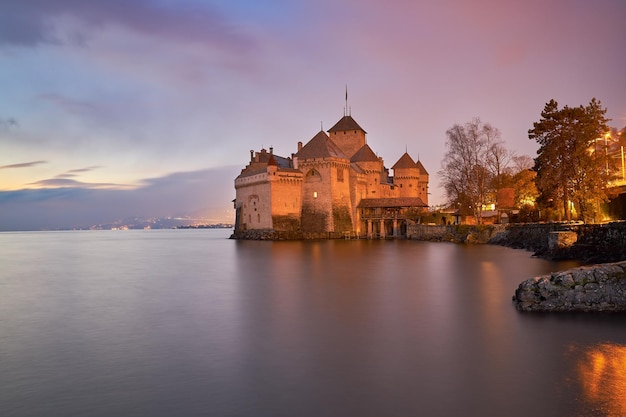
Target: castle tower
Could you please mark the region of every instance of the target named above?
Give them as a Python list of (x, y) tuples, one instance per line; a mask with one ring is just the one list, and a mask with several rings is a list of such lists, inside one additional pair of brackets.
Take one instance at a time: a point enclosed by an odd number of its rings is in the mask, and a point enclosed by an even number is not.
[(366, 133), (350, 115), (346, 115), (341, 118), (328, 132), (331, 140), (336, 144), (347, 157), (350, 158), (360, 149), (366, 144)]
[(394, 171), (394, 184), (398, 189), (399, 197), (419, 197), (419, 183), (420, 179), (419, 177), (420, 173), (415, 161), (410, 156), (406, 151), (392, 167)]
[(424, 203), (428, 205), (428, 174), (424, 167), (420, 161), (415, 162), (406, 151), (397, 162), (393, 165), (394, 175), (394, 184), (399, 189), (398, 193), (399, 197), (420, 197)]
[(302, 194), (301, 228), (304, 233), (318, 233), (322, 232), (341, 233), (352, 230), (352, 207), (350, 197), (350, 161), (341, 150), (328, 136), (325, 132), (321, 131), (295, 154), (298, 161), (298, 166), (303, 175)]
[(384, 197), (380, 192), (380, 185), (383, 181), (384, 166), (383, 162), (366, 143), (352, 156), (351, 161), (352, 163), (356, 163), (366, 176), (367, 180), (365, 192), (362, 198), (371, 198)]
[(429, 177), (428, 173), (419, 159), (417, 160), (416, 165), (419, 172), (419, 181), (418, 185), (419, 191), (418, 197), (420, 197), (424, 203), (428, 205), (428, 198), (429, 190), (428, 192)]

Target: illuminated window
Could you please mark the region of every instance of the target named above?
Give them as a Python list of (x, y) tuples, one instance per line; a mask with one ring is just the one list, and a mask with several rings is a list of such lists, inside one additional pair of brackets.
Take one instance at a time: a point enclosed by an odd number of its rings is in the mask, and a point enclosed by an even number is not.
[(317, 196), (318, 196), (316, 191), (314, 192), (313, 193), (313, 198), (317, 198)]

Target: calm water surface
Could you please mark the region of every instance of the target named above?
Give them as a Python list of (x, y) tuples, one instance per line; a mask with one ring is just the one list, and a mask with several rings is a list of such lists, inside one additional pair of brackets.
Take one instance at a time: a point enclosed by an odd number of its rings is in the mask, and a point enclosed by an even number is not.
[(539, 315), (517, 313), (510, 301), (514, 291), (523, 279), (572, 266), (532, 258), (528, 252), (499, 247), (401, 241), (243, 242), (228, 240), (229, 230), (156, 230), (148, 231), (113, 231), (0, 233), (0, 416), (531, 416), (626, 416), (626, 315)]

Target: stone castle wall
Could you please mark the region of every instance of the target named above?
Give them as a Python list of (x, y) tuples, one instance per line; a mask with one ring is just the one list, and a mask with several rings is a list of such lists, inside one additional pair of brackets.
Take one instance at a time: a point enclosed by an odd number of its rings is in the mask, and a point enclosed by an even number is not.
[[(267, 198), (271, 200), (271, 211), (272, 219), (276, 218), (276, 216), (299, 217), (301, 212), (302, 174), (292, 175), (277, 173), (279, 174), (271, 177), (271, 187), (270, 194)], [(273, 220), (273, 227), (279, 230), (283, 229)]]
[(271, 209), (270, 184), (267, 180), (267, 173), (261, 173), (256, 175), (239, 180), (238, 193), (238, 199), (241, 206), (241, 224), (248, 228), (272, 228)]

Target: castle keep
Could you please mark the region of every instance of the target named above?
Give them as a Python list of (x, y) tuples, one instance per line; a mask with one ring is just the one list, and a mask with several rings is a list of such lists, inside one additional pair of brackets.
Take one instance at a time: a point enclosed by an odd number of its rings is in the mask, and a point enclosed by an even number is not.
[(417, 218), (428, 206), (428, 174), (420, 161), (415, 162), (406, 151), (392, 167), (393, 176), (384, 165), (383, 159), (377, 156), (366, 142), (366, 131), (349, 115), (344, 115), (328, 132), (320, 131), (304, 145), (298, 141), (297, 152), (286, 158), (273, 153), (273, 148), (250, 152), (250, 161), (235, 180), (236, 197), (234, 201), (236, 213), (234, 238), (260, 238), (259, 232), (270, 232), (273, 238), (323, 238), (356, 237), (378, 238), (406, 236), (407, 222)]

